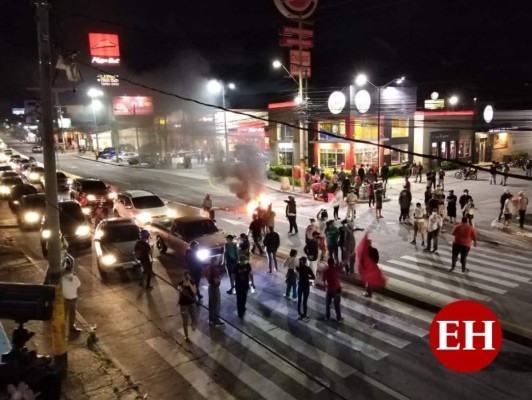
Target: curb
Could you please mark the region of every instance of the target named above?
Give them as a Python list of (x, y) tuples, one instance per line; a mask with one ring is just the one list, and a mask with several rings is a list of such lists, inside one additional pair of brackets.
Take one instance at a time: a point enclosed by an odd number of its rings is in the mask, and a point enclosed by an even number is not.
[(76, 156), (80, 159), (82, 159), (95, 162), (122, 167), (125, 167), (130, 165), (126, 165), (119, 163), (113, 162), (109, 162), (97, 160), (93, 158), (80, 156)]

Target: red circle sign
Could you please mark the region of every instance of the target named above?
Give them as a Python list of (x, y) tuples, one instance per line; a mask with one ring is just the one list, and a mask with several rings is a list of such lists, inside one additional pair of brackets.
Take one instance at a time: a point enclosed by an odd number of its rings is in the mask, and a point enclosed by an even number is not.
[(290, 19), (298, 19), (296, 18), (305, 19), (309, 17), (309, 16), (313, 14), (317, 6), (318, 0), (274, 0), (274, 2), (279, 11), (286, 17)]
[(451, 370), (464, 373), (476, 372), (488, 366), (496, 357), (500, 350), (502, 342), (502, 329), (498, 318), (490, 308), (478, 302), (467, 300), (460, 300), (452, 303), (443, 308), (434, 318), (430, 328), (430, 343), (432, 351), (440, 363)]

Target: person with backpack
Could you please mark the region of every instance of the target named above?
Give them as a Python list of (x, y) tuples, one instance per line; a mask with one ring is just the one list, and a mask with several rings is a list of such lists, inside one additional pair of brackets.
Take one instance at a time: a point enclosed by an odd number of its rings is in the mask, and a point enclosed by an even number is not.
[(297, 277), (296, 268), (298, 264), (297, 255), (297, 250), (291, 249), (288, 257), (284, 260), (283, 266), (287, 271), (285, 276), (286, 288), (285, 297), (290, 299), (290, 292), (292, 292), (292, 300), (295, 301), (297, 300)]
[(299, 317), (298, 319), (307, 322), (311, 319), (307, 316), (307, 304), (310, 291), (310, 282), (315, 280), (316, 277), (312, 270), (307, 264), (307, 258), (302, 256), (299, 260), (299, 264), (296, 270), (298, 277), (298, 301), (297, 305)]
[[(150, 284), (153, 273), (152, 262), (152, 248), (150, 244), (149, 245), (150, 233), (145, 229), (140, 231), (139, 239), (136, 243), (134, 249), (135, 258), (139, 261), (143, 270), (143, 279), (141, 279), (140, 285), (145, 287), (146, 290), (150, 290), (153, 288)], [(144, 279), (144, 278), (147, 280), (144, 286)]]
[(196, 284), (192, 278), (190, 273), (187, 269), (184, 273), (183, 280), (179, 282), (177, 286), (179, 293), (179, 297), (178, 304), (182, 320), (184, 333), (185, 337), (185, 341), (189, 342), (189, 334), (188, 327), (190, 321), (191, 327), (193, 331), (196, 329), (197, 321), (196, 309), (194, 305), (196, 301), (195, 299), (197, 294), (197, 288)]

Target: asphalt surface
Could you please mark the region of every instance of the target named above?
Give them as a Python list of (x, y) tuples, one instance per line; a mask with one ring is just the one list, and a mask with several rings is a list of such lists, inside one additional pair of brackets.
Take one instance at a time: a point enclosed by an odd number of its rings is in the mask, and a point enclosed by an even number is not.
[[(264, 398), (431, 399), (529, 399), (531, 390), (532, 349), (505, 340), (499, 358), (488, 368), (475, 374), (457, 374), (443, 368), (432, 355), (428, 343), (428, 329), (434, 313), (377, 294), (371, 301), (361, 297), (361, 288), (344, 283), (343, 304), (344, 324), (323, 321), (324, 293), (319, 287), (312, 290), (309, 303), (311, 323), (299, 323), (293, 302), (284, 298), (284, 271), (267, 275), (265, 258), (254, 258), (256, 293), (249, 296), (247, 315), (242, 323), (235, 315), (235, 296), (224, 294), (229, 285), (225, 278), (222, 283), (222, 316), (227, 323), (223, 328), (211, 328), (206, 323), (206, 310), (200, 306), (200, 323), (189, 344), (184, 342), (174, 287), (181, 277), (183, 263), (171, 253), (157, 256), (155, 288), (150, 293), (140, 290), (136, 273), (113, 274), (104, 284), (100, 279), (92, 252), (77, 254), (77, 270), (83, 283), (78, 310), (88, 324), (95, 324), (101, 341), (111, 356), (148, 389), (149, 398)], [(410, 228), (399, 224), (395, 194), (402, 185), (397, 181), (388, 192), (393, 200), (385, 204), (383, 221), (377, 222), (367, 204), (359, 205), (357, 223), (369, 231), (381, 253), (382, 267), (391, 284), (400, 283), (411, 289), (413, 295), (429, 291), (444, 301), (462, 298), (476, 298), (492, 307), (518, 308), (530, 303), (531, 272), (527, 269), (532, 254), (525, 250), (516, 251), (520, 239), (507, 237), (482, 243), (470, 253), (470, 267), (476, 275), (444, 274), (449, 258), (449, 237), (444, 234), (438, 255), (428, 255), (412, 245)], [(250, 221), (245, 208), (223, 185), (209, 180), (202, 170), (164, 171), (115, 166), (82, 159), (72, 154), (58, 154), (59, 168), (76, 175), (98, 177), (120, 188), (143, 188), (154, 191), (166, 199), (193, 206), (198, 205), (206, 192), (210, 192), (217, 207), (217, 223), (231, 234), (245, 231)], [(307, 217), (316, 215), (322, 205), (307, 197), (297, 197), (300, 235), (287, 237), (282, 200), (287, 196), (269, 189), (278, 216), (277, 225), (284, 249), (300, 248)], [(480, 208), (478, 224), (487, 226), (498, 209), (498, 197), (502, 187), (489, 188), (486, 181), (462, 183), (448, 179), (457, 194), (467, 185)], [(38, 233), (8, 228), (22, 248), (40, 267), (45, 268), (38, 245)], [(13, 224), (4, 202), (0, 213), (4, 225)], [(414, 197), (421, 197), (425, 185), (414, 186)]]

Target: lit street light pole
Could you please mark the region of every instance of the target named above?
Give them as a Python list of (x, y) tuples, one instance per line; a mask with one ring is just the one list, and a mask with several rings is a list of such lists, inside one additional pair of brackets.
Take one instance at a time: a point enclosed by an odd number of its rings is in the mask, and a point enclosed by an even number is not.
[[(382, 89), (386, 88), (393, 83), (400, 85), (404, 82), (405, 78), (404, 76), (400, 78), (395, 78), (389, 82), (382, 86), (378, 86), (373, 83), (367, 79), (367, 76), (363, 74), (359, 74), (355, 80), (356, 85), (363, 86), (368, 83), (372, 86), (377, 89), (378, 93), (377, 106), (377, 143), (381, 145), (381, 95)], [(378, 147), (377, 152), (377, 165), (378, 171), (381, 167), (380, 152), (380, 147)]]
[[(225, 84), (213, 79), (208, 82), (207, 87), (208, 91), (212, 93), (216, 93), (221, 92), (222, 98), (222, 103), (224, 122), (224, 128), (225, 148), (226, 160), (230, 159), (229, 158), (229, 146), (228, 135), (226, 111)], [(234, 83), (229, 83), (227, 86), (229, 89), (233, 90), (237, 89)]]
[(94, 131), (96, 139), (96, 150), (99, 151), (99, 147), (98, 132), (97, 133), (98, 128), (96, 116), (96, 108), (100, 108), (101, 106), (101, 102), (96, 98), (103, 96), (103, 92), (98, 89), (92, 88), (88, 90), (87, 94), (92, 100), (91, 105), (93, 116), (94, 127)]

